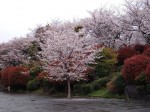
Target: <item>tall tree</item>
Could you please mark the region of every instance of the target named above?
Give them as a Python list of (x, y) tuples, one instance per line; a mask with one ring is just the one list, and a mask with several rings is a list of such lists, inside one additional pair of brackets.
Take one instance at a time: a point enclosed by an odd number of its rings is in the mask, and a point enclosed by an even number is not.
[[(94, 45), (94, 46), (86, 44), (87, 40), (82, 31), (83, 30), (81, 28), (79, 32), (74, 31), (74, 26), (70, 24), (53, 24), (48, 27), (50, 28), (43, 27), (43, 32), (44, 33), (40, 34), (39, 40), (41, 43), (42, 52), (41, 53), (43, 58), (46, 63), (44, 68), (45, 68), (46, 71), (48, 71), (49, 75), (48, 79), (50, 80), (61, 81), (65, 81), (67, 82), (68, 90), (68, 98), (72, 97), (71, 96), (71, 89), (70, 85), (71, 81), (77, 81), (86, 79), (86, 75), (89, 69), (89, 67), (85, 64), (88, 62), (93, 60), (93, 57), (95, 53), (99, 47)], [(41, 39), (41, 37), (44, 40), (46, 41), (41, 41)]]
[(83, 25), (88, 35), (89, 34), (94, 39), (95, 36), (96, 40), (96, 41), (103, 45), (107, 46), (108, 47), (114, 48), (116, 47), (117, 39), (120, 39), (120, 36), (121, 30), (118, 24), (118, 21), (117, 16), (116, 16), (114, 11), (112, 10), (107, 10), (103, 8), (95, 10), (93, 12), (89, 12), (90, 15), (91, 16), (82, 20)]
[(126, 34), (131, 38), (127, 38), (130, 40), (131, 39), (134, 43), (136, 42), (144, 44), (147, 43), (145, 44), (150, 44), (150, 7), (149, 0), (126, 0), (126, 5), (125, 3), (126, 8), (125, 9), (125, 13), (122, 15), (121, 20), (122, 24), (121, 26), (123, 30), (125, 33)]
[(1, 67), (4, 68), (7, 66), (14, 66), (24, 63), (28, 63), (30, 57), (28, 56), (30, 55), (25, 55), (25, 49), (27, 49), (31, 44), (34, 40), (32, 37), (26, 37), (24, 38), (20, 38), (16, 39), (16, 38), (6, 43), (4, 43), (0, 44), (0, 59)]

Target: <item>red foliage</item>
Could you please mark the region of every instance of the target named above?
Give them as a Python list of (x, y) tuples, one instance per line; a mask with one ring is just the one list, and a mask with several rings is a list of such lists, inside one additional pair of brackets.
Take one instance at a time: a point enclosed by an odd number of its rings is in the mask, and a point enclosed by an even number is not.
[(149, 48), (145, 50), (144, 50), (143, 54), (150, 57), (150, 48)]
[(119, 65), (123, 65), (125, 60), (128, 58), (130, 58), (135, 55), (136, 55), (136, 51), (131, 47), (123, 47), (125, 48), (121, 48), (118, 52), (118, 56), (117, 57), (118, 63)]
[(142, 54), (143, 53), (145, 49), (145, 45), (144, 45), (137, 44), (133, 46), (133, 48), (136, 52), (138, 54)]
[(144, 50), (146, 50), (150, 48), (150, 45), (144, 45)]
[(16, 85), (26, 86), (27, 83), (29, 78), (30, 78), (29, 74), (28, 73), (28, 69), (24, 67), (18, 66), (16, 67), (8, 67), (1, 71), (1, 78), (2, 82), (6, 87), (9, 86), (15, 86), (13, 85), (17, 86)]
[(48, 73), (46, 72), (43, 72), (39, 73), (39, 75), (35, 78), (38, 80), (48, 79)]
[(150, 81), (150, 62), (147, 66), (146, 71), (145, 69), (145, 74), (148, 81)]
[(137, 76), (141, 75), (142, 72), (144, 72), (147, 66), (150, 62), (150, 58), (146, 56), (142, 55), (136, 55), (132, 57), (126, 60), (125, 59), (125, 63), (122, 69), (122, 71), (121, 71), (124, 78), (127, 82), (133, 81), (135, 80)]

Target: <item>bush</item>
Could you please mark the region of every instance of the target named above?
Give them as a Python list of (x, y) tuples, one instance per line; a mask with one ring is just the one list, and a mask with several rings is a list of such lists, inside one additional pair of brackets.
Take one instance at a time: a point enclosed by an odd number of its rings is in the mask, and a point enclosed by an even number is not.
[(150, 57), (150, 48), (146, 49), (143, 53), (145, 55)]
[(3, 84), (7, 87), (9, 86), (14, 87), (22, 86), (26, 86), (28, 81), (29, 81), (31, 77), (30, 76), (28, 73), (28, 69), (24, 67), (20, 66), (15, 66), (17, 67), (8, 67), (1, 71), (1, 79)]
[(98, 79), (93, 81), (91, 84), (94, 90), (96, 90), (106, 87), (106, 84), (110, 81), (110, 77), (102, 77), (104, 78), (100, 78)]
[(146, 85), (146, 77), (144, 73), (141, 73), (140, 75), (135, 78), (135, 84), (138, 85)]
[(123, 65), (125, 60), (132, 57), (132, 56), (136, 55), (136, 52), (132, 47), (128, 46), (129, 47), (125, 47), (118, 50), (118, 54), (117, 58), (118, 62), (118, 65)]
[(77, 94), (86, 95), (92, 92), (93, 90), (93, 88), (91, 84), (77, 84), (73, 86), (74, 93)]
[(143, 53), (145, 49), (145, 45), (144, 45), (137, 44), (133, 46), (133, 48), (136, 52), (136, 54), (142, 54)]
[(41, 72), (43, 71), (42, 67), (38, 66), (31, 68), (29, 74), (34, 78)]
[(94, 79), (100, 78), (103, 77), (108, 76), (114, 71), (114, 67), (117, 61), (117, 56), (116, 52), (112, 49), (108, 48), (104, 48), (102, 52), (97, 53), (95, 59), (94, 58), (95, 63), (94, 64), (90, 64), (90, 65), (94, 70), (92, 76), (93, 74)]
[(144, 72), (146, 76), (147, 81), (150, 82), (150, 63), (149, 63), (146, 68), (145, 72)]
[(141, 75), (143, 73), (147, 66), (150, 62), (150, 58), (146, 56), (142, 55), (136, 55), (132, 57), (126, 60), (125, 59), (125, 63), (123, 67), (121, 73), (122, 71), (122, 75), (124, 79), (125, 79), (127, 83), (134, 82), (137, 76)]
[(49, 80), (48, 79), (48, 73), (44, 71), (40, 73), (39, 73), (37, 77), (36, 78), (36, 79), (41, 81), (45, 79)]
[(115, 93), (119, 93), (120, 94), (124, 93), (124, 89), (126, 85), (125, 82), (125, 81), (121, 75), (117, 75), (119, 76), (114, 77), (111, 81), (107, 83), (107, 87), (110, 92)]
[(34, 79), (30, 81), (27, 83), (27, 90), (32, 91), (38, 90), (40, 87), (40, 82), (38, 80)]

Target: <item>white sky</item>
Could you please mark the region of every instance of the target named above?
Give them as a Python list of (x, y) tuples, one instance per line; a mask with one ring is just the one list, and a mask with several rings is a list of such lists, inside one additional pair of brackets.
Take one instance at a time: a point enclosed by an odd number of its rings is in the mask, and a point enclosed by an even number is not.
[(47, 24), (45, 23), (51, 22), (51, 20), (59, 19), (62, 20), (71, 20), (75, 18), (83, 18), (88, 16), (88, 15), (87, 11), (91, 11), (95, 9), (99, 8), (105, 5), (108, 7), (117, 7), (124, 3), (122, 2), (125, 0), (0, 0), (0, 43), (2, 42), (6, 42), (11, 39), (15, 37), (18, 37), (23, 36), (31, 31), (28, 29), (32, 29), (34, 28), (38, 25)]

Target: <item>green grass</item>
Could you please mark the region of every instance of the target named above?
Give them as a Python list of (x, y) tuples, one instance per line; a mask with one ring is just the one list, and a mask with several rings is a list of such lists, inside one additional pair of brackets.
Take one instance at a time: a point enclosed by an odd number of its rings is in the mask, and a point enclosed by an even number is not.
[(105, 88), (103, 89), (101, 89), (93, 92), (88, 95), (90, 97), (94, 97), (107, 98), (114, 98), (121, 99), (125, 99), (125, 95), (121, 95), (112, 93), (110, 92)]

